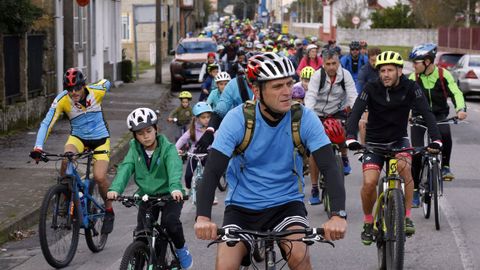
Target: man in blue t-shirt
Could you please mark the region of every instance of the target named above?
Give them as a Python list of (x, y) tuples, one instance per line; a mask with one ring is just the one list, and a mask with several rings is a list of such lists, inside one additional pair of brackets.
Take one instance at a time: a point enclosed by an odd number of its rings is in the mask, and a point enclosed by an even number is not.
[[(303, 162), (302, 157), (294, 148), (291, 127), (292, 115), (291, 108), (294, 67), (290, 60), (273, 53), (267, 53), (250, 58), (247, 68), (247, 76), (252, 85), (252, 89), (258, 101), (255, 105), (255, 128), (249, 146), (240, 154), (234, 154), (235, 150), (242, 142), (245, 132), (245, 119), (243, 106), (238, 106), (227, 113), (221, 124), (211, 149), (204, 173), (204, 180), (197, 193), (197, 213), (195, 232), (199, 239), (212, 240), (217, 238), (217, 225), (211, 221), (211, 211), (216, 185), (226, 168), (229, 189), (225, 203), (226, 207), (224, 213), (223, 228), (238, 228), (257, 231), (281, 231), (309, 227), (305, 206), (303, 202), (304, 196)], [(343, 239), (346, 231), (345, 192), (343, 179), (335, 161), (330, 142), (318, 117), (310, 110), (301, 106), (302, 117), (300, 121), (300, 135), (302, 143), (312, 154), (325, 178), (331, 202), (332, 216), (330, 220), (323, 224), (326, 239), (331, 240)], [(250, 241), (243, 241), (231, 248), (225, 243), (219, 244), (215, 269), (238, 269), (242, 263), (249, 264), (248, 260), (251, 248)], [(290, 269), (312, 269), (306, 244), (302, 242), (293, 242), (288, 245), (280, 245), (283, 250), (290, 255), (287, 259)]]

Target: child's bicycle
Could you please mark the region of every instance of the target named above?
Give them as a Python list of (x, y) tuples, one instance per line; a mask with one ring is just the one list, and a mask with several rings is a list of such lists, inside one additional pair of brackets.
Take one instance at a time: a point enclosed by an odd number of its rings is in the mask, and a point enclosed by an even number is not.
[[(172, 269), (180, 270), (181, 268), (179, 259), (176, 254), (174, 245), (164, 226), (155, 220), (152, 212), (154, 208), (160, 208), (160, 212), (167, 202), (175, 200), (169, 195), (161, 197), (154, 197), (146, 195), (142, 197), (135, 195), (133, 196), (119, 196), (116, 200), (122, 202), (123, 206), (130, 207), (135, 206), (140, 202), (147, 204), (146, 213), (142, 220), (144, 229), (140, 231), (133, 231), (134, 241), (126, 249), (122, 258), (119, 270), (148, 269), (154, 270), (159, 269)], [(187, 200), (188, 196), (184, 196), (182, 200)]]
[[(214, 244), (225, 242), (229, 246), (235, 246), (238, 242), (245, 241), (240, 237), (246, 235), (251, 236), (253, 240), (251, 240), (255, 246), (255, 250), (257, 245), (262, 245), (260, 258), (257, 258), (252, 255), (257, 262), (265, 261), (265, 270), (273, 270), (277, 269), (277, 264), (282, 261), (276, 259), (275, 243), (285, 245), (289, 245), (293, 242), (303, 242), (309, 245), (313, 244), (316, 242), (329, 244), (334, 247), (333, 243), (323, 238), (324, 232), (323, 228), (310, 228), (289, 230), (277, 232), (275, 231), (267, 231), (263, 232), (248, 230), (229, 228), (222, 228), (217, 230), (217, 234), (219, 235), (218, 239), (208, 244), (208, 247)], [(301, 234), (302, 236), (295, 239), (287, 239), (286, 237), (295, 234)], [(283, 269), (287, 262), (285, 262), (279, 269)], [(255, 265), (253, 265), (253, 269), (260, 269)], [(289, 256), (287, 252), (286, 256)]]
[(378, 189), (377, 198), (374, 210), (374, 225), (373, 229), (378, 253), (378, 261), (379, 269), (403, 269), (404, 259), (404, 252), (406, 236), (405, 227), (405, 213), (404, 180), (400, 175), (397, 169), (397, 160), (396, 155), (403, 152), (412, 153), (416, 152), (414, 148), (407, 148), (395, 149), (387, 144), (375, 145), (377, 144), (367, 144), (361, 149), (354, 154), (362, 154), (373, 153), (385, 157), (385, 165), (386, 163), (385, 175), (378, 182)]
[[(105, 246), (108, 235), (100, 233), (102, 228), (105, 208), (97, 186), (93, 179), (90, 179), (90, 171), (93, 155), (109, 153), (106, 151), (98, 151), (88, 150), (84, 152), (76, 154), (72, 153), (57, 154), (41, 153), (41, 161), (48, 162), (52, 156), (56, 161), (67, 159), (67, 164), (65, 176), (59, 177), (56, 184), (49, 189), (44, 198), (40, 211), (39, 234), (41, 249), (45, 258), (50, 265), (56, 268), (62, 268), (67, 266), (74, 258), (78, 244), (80, 228), (84, 228), (86, 241), (88, 248), (93, 252), (100, 252)], [(77, 170), (78, 164), (78, 160), (87, 158), (85, 178), (81, 177)]]
[(191, 198), (192, 204), (196, 205), (197, 199), (197, 194), (198, 187), (201, 182), (203, 179), (203, 175), (204, 167), (202, 163), (202, 161), (206, 158), (208, 154), (206, 153), (197, 153), (185, 152), (185, 155), (189, 158), (190, 162), (186, 165), (188, 166), (192, 166), (193, 162), (196, 162), (196, 167), (194, 171), (193, 172), (190, 194), (189, 194)]

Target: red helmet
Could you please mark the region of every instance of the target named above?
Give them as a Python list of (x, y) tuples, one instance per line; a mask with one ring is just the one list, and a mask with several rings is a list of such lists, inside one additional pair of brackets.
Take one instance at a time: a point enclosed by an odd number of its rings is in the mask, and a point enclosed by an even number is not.
[(332, 143), (337, 144), (342, 144), (346, 141), (346, 137), (344, 128), (342, 126), (339, 121), (334, 118), (329, 117), (323, 121), (323, 125), (326, 133)]
[(86, 78), (80, 69), (76, 68), (69, 68), (65, 73), (63, 78), (64, 86), (65, 89), (77, 88), (84, 85), (86, 80)]

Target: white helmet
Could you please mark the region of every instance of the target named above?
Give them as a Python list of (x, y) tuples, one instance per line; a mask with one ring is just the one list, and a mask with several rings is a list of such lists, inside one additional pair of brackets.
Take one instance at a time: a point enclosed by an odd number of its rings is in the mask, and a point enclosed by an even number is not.
[(223, 50), (226, 48), (222, 45), (217, 45), (217, 51)]
[(267, 81), (291, 77), (295, 75), (295, 69), (292, 63), (288, 58), (271, 52), (267, 52), (262, 54), (256, 55), (249, 58), (247, 68), (247, 76), (250, 81)]
[(127, 125), (129, 130), (132, 131), (137, 131), (143, 129), (143, 128), (155, 125), (157, 122), (157, 117), (156, 113), (152, 110), (148, 108), (137, 108), (128, 115), (127, 120)]
[(307, 51), (310, 51), (312, 49), (318, 49), (318, 46), (317, 46), (313, 44), (309, 44), (306, 48)]
[(226, 72), (221, 72), (217, 74), (215, 78), (215, 82), (224, 81), (229, 81), (231, 80), (231, 76)]

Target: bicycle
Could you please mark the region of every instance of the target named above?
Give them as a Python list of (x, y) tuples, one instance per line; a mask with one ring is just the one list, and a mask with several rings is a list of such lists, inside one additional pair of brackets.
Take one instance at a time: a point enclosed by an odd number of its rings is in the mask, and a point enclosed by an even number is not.
[(407, 148), (395, 149), (391, 147), (391, 144), (383, 144), (379, 145), (373, 144), (365, 144), (363, 148), (354, 154), (362, 154), (373, 153), (379, 155), (384, 156), (386, 165), (385, 174), (378, 182), (378, 191), (377, 198), (374, 210), (374, 221), (373, 228), (377, 250), (379, 269), (403, 269), (404, 259), (404, 251), (406, 238), (404, 221), (405, 219), (405, 200), (404, 196), (405, 184), (397, 169), (397, 161), (396, 154), (404, 152), (415, 152), (414, 148)]
[[(275, 231), (267, 231), (263, 232), (231, 228), (221, 228), (217, 230), (218, 239), (209, 243), (207, 247), (209, 247), (214, 244), (224, 242), (231, 247), (244, 240), (240, 236), (251, 235), (254, 243), (264, 242), (263, 254), (262, 258), (259, 262), (256, 257), (255, 259), (258, 263), (264, 260), (266, 270), (277, 270), (277, 265), (281, 260), (277, 261), (276, 256), (276, 252), (274, 247), (274, 243), (283, 243), (283, 244), (295, 242), (303, 242), (310, 245), (316, 242), (329, 244), (333, 247), (336, 247), (332, 242), (324, 239), (324, 232), (323, 228), (312, 228), (296, 229), (277, 232)], [(295, 234), (304, 234), (304, 236), (296, 239), (287, 239), (286, 237)], [(286, 262), (279, 268), (281, 269), (288, 263)], [(254, 270), (259, 268), (253, 264)]]
[[(176, 254), (174, 244), (171, 238), (168, 234), (163, 224), (159, 224), (153, 217), (153, 208), (159, 207), (161, 211), (167, 202), (174, 201), (171, 195), (158, 197), (145, 195), (141, 197), (137, 195), (132, 196), (119, 196), (116, 200), (122, 202), (123, 206), (130, 207), (134, 206), (139, 202), (147, 203), (147, 209), (142, 221), (144, 230), (133, 232), (134, 241), (127, 247), (123, 255), (120, 265), (120, 270), (142, 269), (157, 270), (164, 270), (168, 269), (175, 270), (180, 270), (181, 268), (179, 259)], [(188, 200), (188, 196), (184, 196), (182, 200)]]
[(200, 183), (203, 179), (203, 175), (204, 167), (202, 163), (203, 159), (207, 157), (208, 153), (197, 153), (185, 152), (184, 155), (186, 155), (190, 160), (190, 162), (186, 165), (189, 166), (193, 166), (191, 162), (197, 162), (195, 170), (193, 170), (193, 174), (191, 186), (190, 195), (189, 193), (192, 203), (192, 204), (196, 205), (197, 200), (197, 196), (196, 195), (198, 187)]
[[(55, 268), (62, 268), (67, 266), (74, 258), (78, 244), (80, 227), (84, 229), (86, 242), (89, 249), (94, 253), (99, 252), (105, 247), (108, 235), (100, 233), (103, 225), (103, 219), (105, 215), (105, 207), (101, 202), (101, 197), (97, 185), (90, 177), (90, 168), (94, 154), (105, 154), (110, 151), (99, 151), (88, 150), (77, 154), (70, 152), (62, 154), (50, 154), (42, 151), (40, 159), (45, 162), (50, 161), (49, 157), (56, 157), (56, 161), (67, 159), (67, 164), (65, 174), (57, 179), (57, 183), (48, 190), (43, 200), (40, 211), (39, 234), (40, 242), (42, 253), (48, 263)], [(78, 160), (87, 158), (85, 175), (83, 179), (78, 172)]]
[[(420, 180), (419, 191), (421, 199), (424, 216), (428, 220), (430, 217), (433, 198), (433, 205), (435, 224), (436, 230), (440, 230), (440, 218), (439, 203), (438, 205), (439, 198), (443, 196), (443, 180), (440, 169), (441, 153), (431, 153), (425, 150), (421, 151), (422, 157), (420, 175)], [(422, 117), (420, 116), (410, 118), (410, 125), (420, 127), (428, 130)], [(437, 125), (454, 123), (452, 124), (458, 124), (458, 117), (452, 117), (437, 122)], [(431, 142), (431, 139), (426, 132), (427, 144)]]

